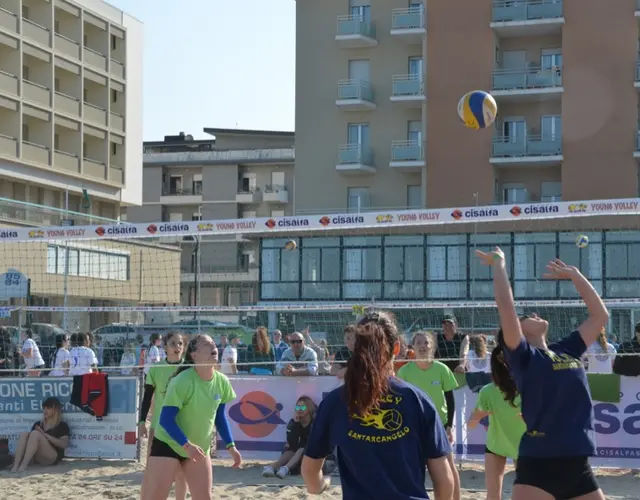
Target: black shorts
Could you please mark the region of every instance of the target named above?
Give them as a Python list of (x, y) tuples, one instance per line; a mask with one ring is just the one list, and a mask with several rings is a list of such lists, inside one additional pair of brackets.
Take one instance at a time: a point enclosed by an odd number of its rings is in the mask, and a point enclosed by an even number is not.
[(514, 484), (529, 485), (540, 489), (550, 494), (557, 500), (567, 500), (579, 497), (597, 491), (599, 487), (590, 465), (589, 457), (551, 457), (547, 458), (529, 457), (519, 457), (516, 469), (516, 475)]
[(184, 457), (175, 452), (168, 444), (154, 437), (151, 446), (149, 456), (156, 457), (172, 458), (181, 461), (188, 460)]
[(485, 446), (484, 453), (486, 454), (490, 454), (494, 455), (499, 456), (499, 455), (495, 453), (488, 449), (489, 448)]

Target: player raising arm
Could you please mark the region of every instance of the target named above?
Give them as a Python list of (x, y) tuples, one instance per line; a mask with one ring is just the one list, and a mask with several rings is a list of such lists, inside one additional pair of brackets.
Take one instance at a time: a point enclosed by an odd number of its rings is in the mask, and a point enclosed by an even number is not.
[(607, 323), (609, 315), (597, 292), (576, 267), (567, 265), (557, 258), (548, 264), (545, 278), (571, 280), (587, 307), (588, 317), (576, 330), (559, 342), (547, 345), (548, 322), (534, 314), (530, 316), (518, 316), (508, 276), (504, 255), (498, 247), (488, 253), (476, 252), (481, 261), (493, 270), (494, 292), (504, 338), (498, 339), (503, 345), (506, 360), (521, 396), (523, 416), (527, 429), (521, 440), (512, 500), (546, 500), (551, 497), (586, 500), (604, 500), (604, 496), (597, 483), (590, 466), (589, 457), (595, 455), (595, 445), (591, 437), (593, 426), (591, 398), (585, 370), (581, 358), (588, 346), (596, 340), (602, 327)]

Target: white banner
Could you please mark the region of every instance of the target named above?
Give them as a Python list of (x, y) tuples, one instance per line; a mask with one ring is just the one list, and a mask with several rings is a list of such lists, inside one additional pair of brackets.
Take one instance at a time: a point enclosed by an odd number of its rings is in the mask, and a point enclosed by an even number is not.
[[(307, 377), (301, 378), (279, 377), (258, 378), (246, 377), (232, 377), (231, 381), (238, 398), (226, 406), (235, 442), (244, 455), (257, 458), (278, 456), (284, 448), (286, 425), (294, 415), (294, 407), (298, 397), (305, 395), (310, 396), (318, 405), (326, 393), (340, 385), (335, 377)], [(595, 465), (618, 468), (640, 468), (640, 377), (621, 377), (621, 401), (617, 403), (605, 403), (594, 401), (594, 435), (599, 454), (593, 461)], [(466, 386), (455, 391), (456, 407), (456, 423), (454, 430), (456, 437), (456, 454), (459, 459), (483, 459), (487, 427), (480, 425), (472, 431), (467, 431), (466, 424), (475, 406), (477, 395)]]
[(67, 457), (80, 458), (137, 459), (138, 378), (133, 377), (109, 378), (109, 414), (100, 421), (84, 412), (69, 402), (72, 389), (72, 378), (65, 378), (43, 377), (44, 378), (0, 378), (0, 435), (9, 439), (10, 452), (14, 453), (19, 434), (31, 430), (33, 424), (42, 418), (42, 402), (49, 397), (55, 397), (63, 404), (63, 419), (68, 425), (71, 431), (69, 448), (64, 452)]
[(34, 228), (0, 228), (0, 242), (23, 241), (71, 241), (107, 238), (170, 237), (188, 235), (205, 235), (276, 233), (363, 229), (361, 228), (402, 227), (465, 223), (532, 220), (605, 215), (640, 215), (640, 198), (567, 202), (535, 203), (512, 205), (499, 205), (419, 210), (414, 210), (302, 216), (195, 221), (141, 223), (128, 223), (109, 225), (66, 226)]

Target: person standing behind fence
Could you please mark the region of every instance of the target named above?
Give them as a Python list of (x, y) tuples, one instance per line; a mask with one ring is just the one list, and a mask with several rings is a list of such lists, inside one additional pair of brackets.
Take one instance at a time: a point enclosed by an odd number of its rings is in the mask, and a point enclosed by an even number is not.
[(276, 362), (279, 362), (281, 358), (283, 353), (289, 348), (288, 344), (283, 340), (281, 330), (274, 330), (272, 333), (273, 339), (273, 343), (275, 352)]
[(40, 352), (39, 347), (33, 337), (33, 332), (28, 328), (24, 333), (26, 338), (25, 339), (21, 350), (21, 354), (25, 363), (27, 371), (27, 376), (32, 377), (39, 377), (45, 367), (45, 363)]
[(275, 353), (274, 348), (269, 340), (267, 329), (261, 326), (257, 328), (252, 337), (251, 343), (247, 348), (247, 362), (250, 363), (248, 367), (250, 373), (257, 375), (272, 375), (275, 368)]
[(161, 345), (162, 343), (162, 335), (155, 333), (150, 336), (150, 345), (146, 353), (144, 360), (144, 372), (147, 376), (152, 365), (159, 363), (162, 359)]
[(87, 333), (77, 333), (75, 337), (76, 345), (71, 348), (70, 355), (72, 360), (69, 375), (73, 376), (86, 374), (97, 371), (98, 363), (95, 353), (89, 346), (90, 341)]
[(284, 352), (276, 368), (277, 374), (284, 376), (316, 376), (318, 373), (318, 363), (316, 351), (305, 345), (304, 337), (300, 332), (295, 332), (289, 336), (289, 340), (291, 347)]
[(56, 335), (56, 349), (51, 364), (53, 369), (49, 374), (50, 376), (59, 377), (68, 376), (71, 365), (73, 360), (68, 349), (69, 347), (69, 337), (65, 334)]
[(459, 333), (456, 318), (452, 315), (446, 315), (442, 320), (442, 326), (443, 330), (442, 334), (437, 335), (437, 340), (435, 354), (435, 359), (439, 359), (453, 371), (461, 373), (464, 372), (464, 362), (469, 346), (469, 339), (467, 335)]
[[(185, 344), (183, 335), (177, 332), (170, 332), (165, 336), (165, 341), (167, 357), (155, 365), (151, 366), (145, 380), (144, 392), (140, 412), (138, 428), (138, 438), (148, 437), (148, 443), (153, 443), (155, 432), (159, 424), (160, 414), (169, 383), (182, 363), (183, 359)], [(185, 500), (187, 493), (187, 487), (183, 474), (179, 471), (175, 480), (175, 494), (176, 500)], [(146, 421), (153, 402), (153, 412), (149, 430), (147, 432)], [(148, 446), (149, 453), (152, 446)]]

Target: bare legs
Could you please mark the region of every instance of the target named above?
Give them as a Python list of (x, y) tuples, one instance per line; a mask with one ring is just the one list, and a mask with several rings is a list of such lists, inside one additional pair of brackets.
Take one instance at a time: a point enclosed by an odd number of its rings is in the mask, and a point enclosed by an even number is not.
[(460, 500), (461, 498), (460, 479), (458, 471), (455, 462), (455, 458), (453, 452), (448, 456), (448, 460), (453, 477), (454, 483), (454, 491), (453, 495), (452, 500)]
[(12, 472), (22, 472), (26, 470), (29, 464), (33, 461), (41, 465), (50, 465), (54, 464), (58, 456), (54, 447), (50, 444), (42, 433), (34, 430), (35, 431), (21, 433), (18, 440)]
[(502, 493), (504, 476), (506, 464), (506, 458), (492, 453), (485, 453), (485, 481), (487, 492), (486, 500), (502, 500)]

